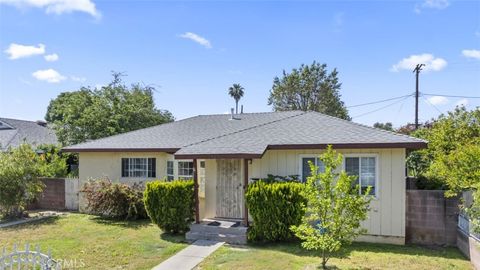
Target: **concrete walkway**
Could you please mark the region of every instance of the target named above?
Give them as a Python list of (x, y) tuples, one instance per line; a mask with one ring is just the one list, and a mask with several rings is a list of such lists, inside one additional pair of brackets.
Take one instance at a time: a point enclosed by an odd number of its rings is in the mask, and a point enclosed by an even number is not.
[(208, 256), (224, 244), (224, 242), (211, 241), (207, 240), (197, 240), (189, 246), (179, 252), (175, 255), (166, 260), (152, 269), (153, 270), (190, 270), (197, 266), (201, 262)]
[(35, 217), (8, 222), (2, 223), (0, 225), (0, 229), (10, 227), (27, 223), (30, 223), (39, 221), (53, 217), (65, 215), (67, 214), (65, 212), (47, 211), (42, 211), (44, 212), (39, 212), (36, 217)]

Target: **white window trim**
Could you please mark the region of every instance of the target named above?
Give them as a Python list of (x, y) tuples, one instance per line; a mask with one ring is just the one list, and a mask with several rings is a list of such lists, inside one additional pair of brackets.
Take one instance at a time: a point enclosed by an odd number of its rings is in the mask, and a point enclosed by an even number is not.
[(299, 167), (298, 165), (299, 176), (299, 180), (302, 181), (303, 177), (303, 158), (312, 158), (317, 159), (323, 153), (318, 153), (320, 154), (300, 154), (298, 157), (298, 161)]
[[(366, 157), (375, 157), (375, 191), (374, 195), (370, 195), (374, 198), (378, 200), (380, 191), (379, 193), (380, 188), (379, 181), (379, 154), (375, 153), (351, 153), (347, 154), (343, 154), (342, 169), (344, 171), (346, 171), (345, 164), (346, 166), (345, 158), (350, 157), (359, 157), (357, 158)], [(361, 193), (361, 188), (360, 191)]]
[[(155, 177), (149, 177), (148, 174), (148, 159), (152, 158), (155, 159), (155, 168), (158, 168), (157, 159), (156, 157), (137, 157), (133, 156), (135, 157), (121, 157), (120, 160), (120, 170), (121, 170), (120, 174), (120, 178), (135, 179), (155, 179), (157, 175), (157, 170), (155, 170)], [(123, 173), (122, 168), (123, 164), (122, 166), (123, 159), (130, 159), (128, 160), (135, 159), (146, 159), (147, 169), (147, 173), (146, 171), (147, 176), (122, 176)], [(129, 162), (129, 170), (132, 169), (132, 165), (130, 161)]]
[[(169, 181), (168, 178), (170, 176), (172, 176), (173, 179), (171, 180), (175, 180), (175, 160), (167, 160), (166, 163), (166, 175), (167, 181)], [(173, 170), (172, 174), (169, 174), (168, 171), (168, 163), (171, 162), (172, 162)]]
[[(193, 160), (185, 159), (178, 159), (180, 160), (175, 160), (174, 165), (174, 173), (177, 177), (174, 179), (181, 179), (179, 178), (184, 177), (186, 178), (191, 176), (188, 175), (180, 175), (179, 172), (179, 162), (189, 162), (193, 163)], [(193, 179), (195, 172), (192, 173), (191, 179)]]

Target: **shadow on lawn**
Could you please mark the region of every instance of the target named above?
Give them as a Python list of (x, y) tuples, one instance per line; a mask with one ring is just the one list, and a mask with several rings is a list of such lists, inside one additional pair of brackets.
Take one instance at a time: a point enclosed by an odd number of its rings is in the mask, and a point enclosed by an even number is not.
[(152, 223), (151, 223), (150, 219), (129, 220), (123, 220), (107, 218), (98, 216), (95, 216), (91, 218), (91, 220), (99, 224), (111, 226), (117, 226), (125, 228), (138, 229), (149, 226), (151, 226)]
[(4, 228), (1, 228), (0, 230), (5, 231), (14, 231), (22, 229), (33, 229), (46, 225), (52, 225), (57, 223), (60, 217), (61, 216), (51, 216), (44, 219), (16, 225)]
[[(466, 259), (455, 247), (437, 247), (439, 246), (432, 247), (412, 245), (407, 245), (403, 246), (384, 244), (354, 242), (351, 246), (347, 246), (340, 252), (333, 255), (332, 258), (348, 258), (351, 252), (356, 251), (370, 253), (386, 253), (404, 255), (420, 256), (453, 259)], [(299, 242), (294, 242), (290, 243), (266, 244), (252, 244), (247, 247), (282, 252), (299, 256), (318, 257), (320, 260), (320, 252), (306, 250), (302, 248)]]

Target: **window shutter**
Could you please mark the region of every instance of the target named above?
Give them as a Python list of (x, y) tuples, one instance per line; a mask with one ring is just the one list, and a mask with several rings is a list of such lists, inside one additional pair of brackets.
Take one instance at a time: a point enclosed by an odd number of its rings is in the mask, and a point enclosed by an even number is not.
[(128, 171), (129, 163), (129, 159), (127, 158), (122, 158), (122, 174), (121, 172), (122, 177), (128, 177)]
[(152, 177), (152, 178), (156, 177), (156, 158), (149, 158), (148, 161), (148, 177)]

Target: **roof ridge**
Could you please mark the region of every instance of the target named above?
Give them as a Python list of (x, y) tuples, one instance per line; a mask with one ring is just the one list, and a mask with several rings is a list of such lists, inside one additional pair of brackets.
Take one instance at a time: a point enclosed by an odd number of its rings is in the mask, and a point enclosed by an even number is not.
[[(262, 112), (258, 112), (240, 113), (234, 115), (239, 116), (247, 114), (251, 115), (256, 114), (270, 114), (281, 113), (298, 112), (303, 112), (299, 110), (291, 110), (289, 111), (278, 111)], [(217, 113), (219, 114), (202, 114), (197, 116), (220, 116), (231, 115), (231, 113), (221, 113), (223, 114)]]
[(82, 142), (80, 143), (67, 146), (63, 147), (66, 149), (67, 149), (73, 146), (79, 146), (90, 143), (94, 141), (101, 141), (115, 137), (122, 136), (120, 135), (125, 135), (131, 133), (143, 130), (152, 129), (161, 126), (169, 125), (175, 123), (181, 122), (190, 119), (195, 118), (201, 116), (199, 115), (195, 116), (194, 116), (178, 120), (179, 121), (173, 121), (164, 123), (157, 125), (152, 126), (138, 129), (129, 131), (122, 133), (117, 134), (101, 138), (96, 139), (89, 141)]
[(36, 123), (38, 121), (46, 121), (42, 119), (36, 120), (28, 120), (20, 119), (12, 118), (0, 117), (0, 120), (9, 120), (20, 121), (25, 122)]
[(363, 124), (358, 123), (353, 121), (347, 120), (340, 118), (332, 116), (322, 113), (314, 111), (306, 111), (309, 112), (319, 114), (328, 118), (332, 118), (333, 119), (342, 121), (359, 126), (371, 129), (378, 131), (395, 135), (424, 142), (428, 142), (427, 141), (422, 139), (411, 136), (404, 134), (377, 128)]
[(265, 126), (270, 124), (277, 123), (284, 120), (293, 118), (302, 115), (306, 114), (306, 112), (300, 111), (294, 111), (299, 113), (289, 116), (279, 119), (274, 120), (264, 123), (252, 126), (232, 132), (224, 134), (214, 137), (210, 138), (200, 141), (189, 144), (182, 147), (188, 147), (199, 144), (209, 141), (217, 139), (235, 134), (245, 131), (254, 129), (256, 128)]

